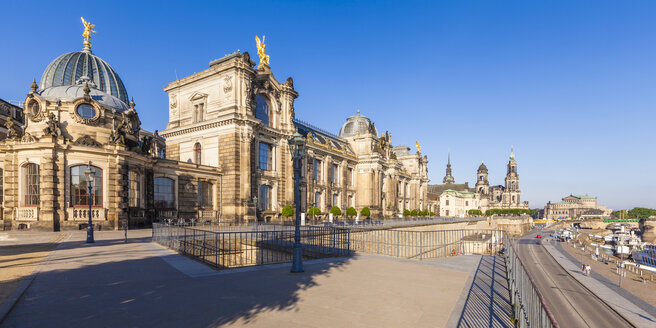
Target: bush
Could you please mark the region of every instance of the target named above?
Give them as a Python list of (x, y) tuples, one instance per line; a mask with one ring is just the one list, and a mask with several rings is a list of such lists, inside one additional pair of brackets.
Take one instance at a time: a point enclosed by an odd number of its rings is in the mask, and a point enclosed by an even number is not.
[(286, 205), (282, 210), (281, 214), (285, 217), (289, 217), (293, 216), (295, 212), (293, 207), (290, 205)]
[(476, 215), (482, 215), (482, 211), (477, 209), (472, 209), (468, 211), (468, 214), (473, 216)]
[(435, 216), (435, 213), (434, 212), (430, 212), (429, 215), (431, 216)]
[(346, 211), (346, 215), (350, 217), (357, 216), (357, 212), (353, 207), (349, 207)]
[(316, 207), (310, 207), (307, 214), (309, 215), (307, 216), (317, 215), (321, 215), (321, 211)]
[(342, 213), (341, 209), (339, 207), (335, 206), (334, 206), (330, 209), (330, 213), (334, 214), (332, 215), (335, 216), (340, 216)]
[(361, 211), (361, 213), (360, 211), (361, 216), (365, 217), (369, 217), (371, 215), (370, 210), (368, 207), (364, 207)]
[(418, 215), (417, 210), (412, 210), (410, 213), (411, 216), (415, 216), (416, 217)]
[(411, 213), (410, 211), (406, 209), (406, 210), (403, 211), (403, 215), (404, 217), (412, 215), (411, 214)]

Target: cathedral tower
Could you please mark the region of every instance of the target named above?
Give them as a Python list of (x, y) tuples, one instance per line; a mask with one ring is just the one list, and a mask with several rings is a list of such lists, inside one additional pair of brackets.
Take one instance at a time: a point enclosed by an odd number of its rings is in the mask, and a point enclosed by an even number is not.
[(452, 175), (452, 171), (450, 161), (450, 152), (448, 156), (448, 161), (446, 169), (446, 174), (443, 180), (443, 183), (446, 184), (454, 184), (455, 182), (455, 181)]
[(482, 162), (477, 171), (476, 183), (475, 188), (476, 192), (481, 193), (479, 194), (485, 195), (489, 194), (489, 193), (488, 170), (485, 164)]
[(520, 204), (520, 199), (519, 180), (517, 172), (517, 163), (515, 160), (515, 156), (513, 150), (511, 146), (511, 152), (508, 164), (507, 165), (507, 174), (505, 180), (505, 190), (503, 202), (513, 204)]

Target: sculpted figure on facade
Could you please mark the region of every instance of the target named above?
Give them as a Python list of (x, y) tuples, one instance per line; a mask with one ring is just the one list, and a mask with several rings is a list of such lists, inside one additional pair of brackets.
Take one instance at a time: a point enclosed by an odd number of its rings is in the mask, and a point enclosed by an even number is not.
[(270, 56), (265, 53), (266, 49), (266, 46), (264, 42), (265, 38), (264, 34), (261, 42), (259, 38), (260, 37), (256, 36), (255, 36), (258, 52), (259, 59), (261, 64), (269, 65), (269, 57)]
[(110, 134), (109, 141), (110, 144), (121, 145), (125, 146), (125, 122), (121, 121), (118, 126), (114, 128)]
[(7, 121), (5, 125), (8, 131), (7, 138), (10, 139), (18, 139), (19, 137), (19, 135), (15, 127), (14, 128), (14, 123), (12, 119), (7, 119)]
[(44, 135), (47, 136), (57, 137), (62, 136), (62, 132), (59, 124), (54, 113), (49, 113), (47, 123), (46, 121), (47, 126), (43, 130)]

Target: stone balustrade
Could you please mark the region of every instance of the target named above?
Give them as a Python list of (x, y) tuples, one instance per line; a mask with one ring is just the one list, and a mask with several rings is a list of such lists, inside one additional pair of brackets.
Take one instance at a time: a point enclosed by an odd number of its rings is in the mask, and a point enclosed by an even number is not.
[[(67, 220), (72, 221), (83, 221), (88, 220), (89, 216), (89, 209), (80, 207), (81, 208), (72, 208), (68, 207), (67, 210)], [(106, 220), (107, 218), (106, 213), (106, 209), (102, 208), (92, 208), (91, 211), (92, 220)]]
[(38, 217), (39, 207), (19, 207), (17, 208), (16, 209), (16, 220), (19, 221), (37, 221)]

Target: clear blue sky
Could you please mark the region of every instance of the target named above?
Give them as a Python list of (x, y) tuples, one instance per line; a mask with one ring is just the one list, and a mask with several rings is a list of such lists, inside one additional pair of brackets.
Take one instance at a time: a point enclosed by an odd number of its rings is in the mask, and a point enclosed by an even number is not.
[(23, 101), (34, 76), (38, 81), (47, 64), (62, 53), (82, 50), (80, 15), (98, 26), (92, 40), (94, 53), (107, 61), (120, 75), (136, 104), (146, 130), (163, 129), (167, 121), (167, 97), (161, 88), (171, 81), (208, 68), (208, 62), (239, 49), (256, 56), (254, 36), (265, 34), (273, 72), (280, 81), (292, 76), (300, 96), (296, 102), (297, 117), (336, 133), (346, 119), (358, 109), (375, 122), (379, 130), (393, 132), (393, 143), (412, 145), (418, 139), (429, 158), (429, 175), (433, 183), (442, 183), (448, 148), (451, 152), (455, 182), (474, 181), (476, 169), (483, 159), (490, 170), (490, 183), (502, 185), (511, 144), (515, 146), (523, 198), (536, 208), (572, 193), (597, 195), (600, 203), (615, 208), (656, 207), (656, 155), (653, 129), (656, 116), (656, 1), (588, 1), (538, 1), (322, 2), (251, 1), (247, 2), (137, 1), (4, 1), (0, 27), (0, 99)]

